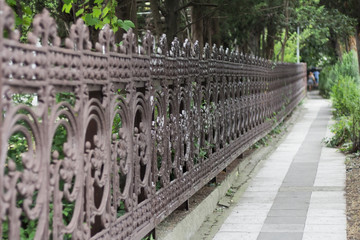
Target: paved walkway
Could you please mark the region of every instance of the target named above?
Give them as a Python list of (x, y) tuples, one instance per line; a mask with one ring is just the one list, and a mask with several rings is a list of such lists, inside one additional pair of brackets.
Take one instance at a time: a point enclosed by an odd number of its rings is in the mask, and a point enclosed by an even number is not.
[(234, 210), (224, 223), (214, 239), (219, 240), (321, 240), (346, 240), (346, 203), (344, 195), (345, 173), (344, 156), (333, 149), (324, 147), (321, 143), (322, 139), (330, 134), (327, 127), (330, 122), (331, 112), (329, 101), (313, 98), (307, 100), (304, 105), (306, 110), (303, 116), (294, 126), (284, 141), (266, 161), (243, 195)]

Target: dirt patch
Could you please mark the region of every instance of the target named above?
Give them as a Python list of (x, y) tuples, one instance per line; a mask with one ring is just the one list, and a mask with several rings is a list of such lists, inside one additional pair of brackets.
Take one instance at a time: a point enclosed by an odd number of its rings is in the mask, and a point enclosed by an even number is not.
[(347, 240), (360, 240), (360, 156), (350, 156), (346, 162), (346, 193), (347, 215)]

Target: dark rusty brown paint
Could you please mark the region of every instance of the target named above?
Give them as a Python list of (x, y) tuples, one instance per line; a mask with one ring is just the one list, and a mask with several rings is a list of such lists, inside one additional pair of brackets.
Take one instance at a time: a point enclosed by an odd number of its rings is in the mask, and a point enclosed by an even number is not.
[[(182, 45), (176, 38), (168, 51), (166, 36), (162, 37), (155, 49), (153, 36), (148, 32), (139, 47), (131, 29), (124, 37), (123, 45), (116, 47), (113, 33), (107, 26), (101, 31), (95, 52), (90, 50), (89, 30), (80, 19), (72, 26), (70, 37), (64, 41), (66, 48), (60, 48), (55, 22), (46, 11), (34, 18), (33, 32), (29, 34), (29, 44), (18, 43), (18, 33), (14, 30), (14, 18), (10, 8), (0, 0), (0, 44), (1, 110), (4, 114), (0, 120), (1, 137), (0, 168), (0, 225), (9, 220), (9, 239), (19, 239), (20, 217), (22, 213), (29, 219), (37, 219), (37, 229), (35, 239), (63, 239), (65, 234), (71, 234), (74, 239), (140, 239), (229, 164), (255, 141), (271, 130), (275, 124), (274, 120), (280, 120), (294, 108), (305, 95), (306, 66), (302, 64), (273, 63), (266, 60), (233, 52), (219, 48), (206, 46), (201, 52), (197, 43), (192, 46), (188, 40)], [(17, 169), (14, 161), (8, 158), (9, 138), (19, 131), (32, 143), (22, 157), (22, 170)], [(67, 131), (67, 140), (63, 147), (65, 157), (59, 159), (59, 153), (51, 150), (55, 132), (60, 125)], [(30, 107), (13, 103), (12, 96), (18, 93), (32, 93), (38, 96), (38, 105)], [(58, 92), (72, 92), (76, 98), (74, 106), (64, 102), (56, 103), (55, 97)], [(62, 209), (64, 201), (74, 204), (70, 223), (64, 224)], [(121, 125), (113, 125), (114, 120), (121, 118)], [(7, 39), (2, 38), (4, 29), (9, 33)], [(17, 206), (16, 200), (24, 199), (23, 205)], [(117, 214), (122, 205), (124, 214)], [(50, 225), (49, 216), (50, 212), (53, 217)]]

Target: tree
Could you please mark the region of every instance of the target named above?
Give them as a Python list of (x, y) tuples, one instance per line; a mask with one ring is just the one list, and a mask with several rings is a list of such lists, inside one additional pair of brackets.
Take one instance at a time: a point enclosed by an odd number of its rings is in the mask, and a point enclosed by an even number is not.
[[(329, 8), (337, 10), (346, 15), (356, 20), (355, 31), (355, 35), (357, 50), (358, 59), (360, 59), (360, 10), (359, 12), (360, 6), (360, 1), (356, 0), (320, 0), (320, 4)], [(360, 60), (359, 62), (359, 70), (360, 68)]]
[(336, 9), (327, 9), (326, 7), (315, 4), (311, 4), (309, 5), (302, 5), (297, 10), (298, 17), (297, 18), (297, 24), (301, 27), (303, 32), (301, 53), (302, 57), (309, 65), (315, 66), (321, 64), (321, 63), (326, 64), (326, 63), (333, 64), (337, 58), (341, 58), (341, 53), (339, 41), (346, 37), (351, 36), (354, 32), (354, 20), (351, 18), (341, 13)]
[[(119, 11), (117, 8), (119, 0), (110, 0), (106, 1), (102, 0), (91, 0), (87, 1), (81, 0), (59, 0), (55, 1), (49, 0), (7, 0), (6, 2), (12, 7), (15, 13), (16, 21), (16, 25), (21, 35), (21, 40), (25, 42), (27, 33), (30, 30), (33, 17), (45, 8), (48, 10), (59, 26), (59, 35), (62, 39), (68, 36), (71, 24), (75, 22), (77, 18), (82, 18), (89, 27), (90, 31), (91, 40), (94, 44), (98, 39), (98, 32), (105, 24), (109, 24), (116, 33), (119, 29), (123, 29), (126, 31), (130, 28), (136, 28), (133, 22), (129, 20), (123, 20), (117, 17), (116, 12), (120, 16), (127, 16), (131, 17), (136, 16), (136, 8), (135, 10), (135, 14), (129, 15), (121, 14), (121, 8)], [(122, 11), (127, 11), (123, 9)]]

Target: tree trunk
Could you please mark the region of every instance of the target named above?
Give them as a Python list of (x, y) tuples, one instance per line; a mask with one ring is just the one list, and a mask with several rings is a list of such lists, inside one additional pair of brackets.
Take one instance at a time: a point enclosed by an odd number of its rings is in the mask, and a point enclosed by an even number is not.
[(358, 62), (359, 72), (360, 70), (360, 41), (359, 37), (360, 31), (360, 23), (358, 23), (356, 27), (356, 34), (355, 39), (356, 37), (356, 46), (357, 50)]
[(165, 6), (167, 14), (165, 17), (166, 25), (166, 33), (170, 44), (178, 32), (178, 17), (179, 1), (177, 0), (166, 0), (165, 2)]
[(214, 18), (212, 18), (212, 42), (218, 45), (220, 45), (221, 40), (220, 42), (221, 37), (220, 34), (220, 30), (219, 17), (217, 11)]
[(356, 49), (356, 38), (354, 36), (350, 36), (348, 39), (349, 48), (350, 52), (352, 50), (356, 51), (357, 47)]
[(288, 0), (284, 0), (284, 4), (285, 18), (285, 34), (281, 49), (281, 62), (284, 62), (285, 51), (286, 45), (288, 39), (289, 23), (289, 2)]
[[(200, 48), (201, 49), (203, 49), (204, 43), (204, 27), (203, 10), (201, 6), (202, 5), (195, 5), (192, 7), (191, 18), (191, 22), (193, 23), (191, 26), (192, 37), (194, 42), (197, 40), (198, 40)], [(209, 40), (211, 45), (211, 39), (208, 39), (208, 42)]]
[(265, 38), (266, 30), (264, 29), (262, 30), (261, 43), (261, 57), (266, 58), (265, 49), (266, 43)]
[(267, 29), (268, 29), (267, 39), (266, 40), (266, 44), (265, 55), (267, 59), (272, 60), (274, 56), (275, 37), (276, 31), (276, 27), (270, 20), (270, 22)]
[[(134, 31), (136, 38), (138, 37), (138, 33), (137, 14), (137, 5), (136, 0), (118, 0), (118, 4), (116, 8), (116, 15), (118, 19), (125, 20), (131, 20), (134, 24), (135, 26)], [(122, 41), (122, 37), (125, 32), (123, 29), (119, 29), (116, 33), (115, 36), (115, 40), (117, 43)]]
[(150, 7), (153, 19), (155, 29), (155, 33), (157, 38), (161, 38), (160, 37), (163, 32), (163, 24), (161, 20), (160, 10), (159, 8), (159, 4), (158, 0), (150, 0)]

